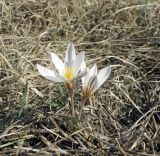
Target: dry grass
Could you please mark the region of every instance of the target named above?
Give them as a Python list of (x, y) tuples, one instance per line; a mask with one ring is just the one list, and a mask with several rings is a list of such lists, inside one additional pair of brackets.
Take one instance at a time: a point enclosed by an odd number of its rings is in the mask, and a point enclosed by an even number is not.
[[(159, 83), (160, 77), (160, 9), (159, 0), (126, 0), (122, 1), (118, 0), (49, 0), (0, 0), (0, 13), (1, 17), (0, 28), (0, 117), (0, 155), (49, 155), (139, 155), (160, 155), (160, 107), (160, 87)], [(50, 82), (39, 76), (36, 67), (37, 62), (50, 68), (50, 60), (48, 59), (49, 51), (53, 51), (64, 58), (64, 52), (70, 40), (75, 44), (78, 51), (85, 50), (88, 65), (92, 64), (96, 62), (100, 68), (108, 64), (112, 64), (112, 73), (109, 80), (95, 95), (92, 99), (92, 105), (87, 104), (81, 124), (70, 116), (67, 99), (67, 94), (62, 85)], [(20, 100), (22, 96), (25, 97), (25, 89), (26, 80), (29, 80), (29, 91), (28, 100), (24, 101)], [(80, 93), (78, 89), (76, 91), (75, 103), (77, 107), (80, 102)], [(23, 107), (27, 108), (18, 116)]]

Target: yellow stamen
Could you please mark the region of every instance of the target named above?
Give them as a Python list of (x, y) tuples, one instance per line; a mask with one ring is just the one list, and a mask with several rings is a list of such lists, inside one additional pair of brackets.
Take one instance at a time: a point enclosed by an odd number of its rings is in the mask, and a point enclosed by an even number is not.
[(73, 72), (71, 68), (72, 67), (67, 67), (65, 68), (64, 77), (67, 78), (69, 80), (71, 80), (73, 77)]

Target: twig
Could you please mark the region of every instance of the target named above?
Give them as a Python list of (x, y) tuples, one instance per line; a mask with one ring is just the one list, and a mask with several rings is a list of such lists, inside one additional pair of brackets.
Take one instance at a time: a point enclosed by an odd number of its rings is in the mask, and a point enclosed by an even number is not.
[(85, 100), (84, 98), (80, 106), (79, 115), (78, 119), (80, 120), (81, 118), (82, 113), (83, 109), (84, 106), (88, 99), (85, 98)]

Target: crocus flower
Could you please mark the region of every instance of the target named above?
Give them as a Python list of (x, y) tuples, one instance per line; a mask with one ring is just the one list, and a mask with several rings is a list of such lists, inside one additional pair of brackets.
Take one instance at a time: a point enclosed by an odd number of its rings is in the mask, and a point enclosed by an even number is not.
[(67, 88), (71, 89), (73, 87), (74, 81), (75, 80), (81, 76), (79, 75), (83, 75), (80, 71), (82, 65), (84, 61), (85, 53), (83, 52), (79, 53), (76, 57), (75, 50), (73, 43), (69, 43), (68, 47), (67, 48), (64, 62), (62, 62), (60, 58), (54, 53), (51, 53), (51, 59), (56, 69), (57, 70), (51, 70), (38, 64), (37, 63), (37, 68), (40, 74), (46, 78), (47, 79), (56, 82), (63, 82)]
[[(89, 98), (98, 88), (99, 90), (99, 88), (108, 78), (111, 72), (111, 68), (112, 67), (108, 66), (102, 69), (97, 73), (97, 66), (95, 65), (90, 69), (88, 69), (88, 71), (86, 75), (82, 78), (82, 83), (84, 96), (85, 98)], [(84, 67), (85, 69), (85, 66)]]

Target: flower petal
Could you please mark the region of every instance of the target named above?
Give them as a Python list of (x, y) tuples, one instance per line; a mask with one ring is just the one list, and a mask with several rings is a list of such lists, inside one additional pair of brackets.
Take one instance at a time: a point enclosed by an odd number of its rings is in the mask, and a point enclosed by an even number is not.
[(51, 59), (56, 68), (59, 72), (59, 73), (63, 73), (62, 72), (64, 69), (64, 64), (56, 54), (51, 52)]
[(82, 84), (84, 81), (84, 77), (87, 73), (87, 68), (81, 72), (79, 72), (75, 78), (77, 80), (78, 79), (82, 79)]
[(55, 82), (62, 82), (62, 80), (57, 77), (58, 72), (57, 74), (56, 72), (49, 69), (38, 64), (37, 63), (37, 68), (40, 74), (47, 79)]
[(70, 42), (68, 45), (66, 52), (65, 61), (65, 65), (67, 66), (71, 66), (76, 57), (75, 50), (73, 43)]
[(81, 67), (81, 72), (86, 69), (86, 64), (84, 60)]
[(98, 79), (96, 75), (95, 77), (91, 84), (90, 85), (91, 93), (89, 94), (93, 94), (98, 88)]
[(97, 67), (95, 64), (88, 72), (84, 78), (84, 82), (82, 79), (82, 84), (83, 88), (86, 88), (87, 87), (90, 80), (90, 76), (91, 77), (97, 74)]
[(97, 77), (98, 76), (94, 75), (92, 76), (91, 76), (88, 82), (87, 89), (88, 87), (91, 91), (95, 86), (96, 85), (97, 85), (96, 81), (97, 83)]
[[(76, 79), (82, 79), (82, 81), (85, 79), (83, 78), (87, 73), (89, 70), (88, 66), (87, 68), (86, 65), (85, 61), (83, 61), (80, 71), (75, 78)], [(83, 83), (84, 82), (82, 82), (82, 83)]]
[(86, 75), (89, 70), (90, 69), (86, 67), (86, 64), (84, 60), (81, 67), (81, 71), (80, 69), (81, 72), (76, 76), (79, 78), (83, 78), (81, 79), (82, 81), (82, 86), (83, 86), (85, 78), (84, 76)]
[(96, 75), (92, 76), (91, 76), (89, 81), (87, 87), (83, 89), (84, 95), (85, 96), (88, 98), (92, 95), (90, 94), (93, 94), (96, 90), (98, 84), (97, 77)]
[(79, 54), (73, 62), (72, 67), (74, 77), (75, 76), (76, 76), (79, 71), (80, 70), (83, 63), (84, 62), (85, 54), (86, 53), (83, 52), (79, 53)]
[(98, 88), (97, 89), (107, 80), (111, 72), (111, 67), (109, 66), (106, 67), (100, 70), (97, 77), (98, 79)]

